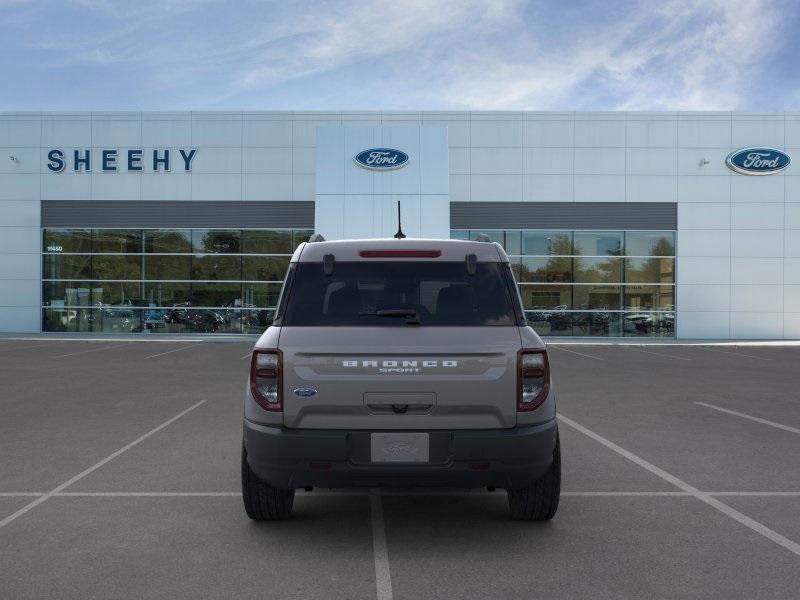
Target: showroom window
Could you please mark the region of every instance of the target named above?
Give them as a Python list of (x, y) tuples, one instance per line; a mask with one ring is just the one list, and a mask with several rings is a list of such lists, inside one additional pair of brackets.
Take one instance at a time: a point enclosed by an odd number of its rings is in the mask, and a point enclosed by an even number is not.
[(485, 234), (505, 248), (518, 282), (528, 322), (542, 336), (669, 337), (675, 336), (675, 231), (522, 230), (451, 230), (451, 237), (455, 239), (476, 239), (478, 235)]
[(306, 229), (58, 229), (43, 229), (42, 331), (96, 332), (213, 333), (260, 333), (270, 324), (291, 255), (296, 247), (314, 232)]

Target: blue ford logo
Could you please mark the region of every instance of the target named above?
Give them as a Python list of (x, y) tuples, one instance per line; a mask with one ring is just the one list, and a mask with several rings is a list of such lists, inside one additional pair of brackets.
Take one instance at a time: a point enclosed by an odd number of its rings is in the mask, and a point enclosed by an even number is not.
[(355, 155), (354, 160), (358, 165), (368, 169), (379, 170), (388, 170), (401, 168), (408, 162), (409, 158), (408, 154), (400, 150), (389, 148), (370, 148), (362, 151)]
[(746, 148), (735, 151), (728, 155), (726, 159), (726, 163), (729, 168), (739, 173), (750, 175), (767, 175), (782, 171), (788, 167), (791, 162), (790, 157), (782, 151), (770, 148), (757, 148)]
[(296, 396), (303, 397), (309, 397), (313, 396), (317, 394), (317, 390), (313, 388), (297, 388), (292, 391)]

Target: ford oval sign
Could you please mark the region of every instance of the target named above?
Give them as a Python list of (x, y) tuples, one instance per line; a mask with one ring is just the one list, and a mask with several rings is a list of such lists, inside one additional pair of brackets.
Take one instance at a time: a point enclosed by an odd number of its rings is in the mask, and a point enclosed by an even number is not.
[(396, 149), (388, 148), (372, 148), (361, 151), (354, 156), (354, 161), (361, 167), (374, 170), (389, 170), (401, 168), (408, 163), (409, 157), (407, 153)]
[(309, 397), (313, 396), (317, 394), (317, 390), (314, 388), (308, 388), (302, 387), (304, 388), (294, 388), (293, 393), (299, 397)]
[(729, 168), (739, 173), (749, 175), (767, 175), (779, 172), (785, 169), (790, 165), (791, 161), (790, 157), (782, 151), (771, 148), (746, 148), (735, 151), (728, 155), (726, 159), (726, 163)]

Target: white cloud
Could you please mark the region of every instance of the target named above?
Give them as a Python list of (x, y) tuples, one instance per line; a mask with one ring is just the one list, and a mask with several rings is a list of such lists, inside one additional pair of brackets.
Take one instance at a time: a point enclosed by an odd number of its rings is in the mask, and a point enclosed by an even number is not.
[(672, 109), (676, 110), (737, 108), (742, 102), (748, 80), (757, 61), (767, 59), (774, 48), (780, 10), (765, 10), (756, 3), (741, 5), (715, 0), (702, 3), (675, 1), (662, 4), (655, 13), (646, 6), (626, 13), (623, 21), (583, 29), (580, 38), (566, 39), (548, 48), (541, 48), (526, 61), (509, 62), (495, 52), (479, 57), (452, 82), (450, 100), (466, 99), (468, 105), (478, 108), (582, 108), (587, 105), (607, 109)]
[[(334, 9), (324, 4), (290, 18), (291, 28), (283, 28), (280, 43), (272, 43), (254, 59), (242, 75), (240, 82), (245, 87), (274, 83), (281, 80), (336, 69), (349, 63), (379, 59), (399, 54), (395, 60), (402, 60), (405, 54), (415, 55), (429, 46), (437, 46), (444, 38), (469, 29), (476, 19), (481, 19), (486, 27), (506, 22), (519, 2), (494, 0), (439, 0), (435, 2), (415, 0), (395, 3), (381, 2), (360, 4), (342, 2)], [(272, 32), (267, 37), (270, 42), (276, 41)]]
[(276, 89), (293, 89), (298, 106), (322, 108), (401, 108), (540, 109), (731, 109), (748, 107), (760, 66), (783, 50), (785, 11), (798, 11), (788, 0), (778, 0), (767, 10), (758, 2), (734, 4), (720, 0), (666, 0), (659, 2), (617, 0), (612, 4), (590, 1), (583, 5), (515, 0), (455, 0), (354, 3), (350, 1), (228, 4), (197, 0), (150, 0), (122, 5), (108, 0), (74, 0), (79, 16), (47, 28), (32, 27), (24, 41), (46, 54), (48, 67), (89, 64), (108, 69), (113, 79), (137, 70), (141, 85), (178, 98), (194, 98), (201, 108), (249, 103), (254, 98), (270, 98)]

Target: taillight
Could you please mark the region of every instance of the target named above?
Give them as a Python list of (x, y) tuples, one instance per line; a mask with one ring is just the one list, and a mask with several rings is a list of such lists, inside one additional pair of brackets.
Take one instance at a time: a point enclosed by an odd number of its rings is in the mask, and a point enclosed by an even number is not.
[(532, 411), (541, 405), (547, 397), (550, 385), (550, 374), (548, 358), (546, 350), (521, 350), (518, 354), (518, 411)]
[(282, 411), (282, 356), (279, 350), (265, 350), (255, 349), (252, 355), (250, 377), (250, 387), (253, 398), (263, 409), (270, 411)]

